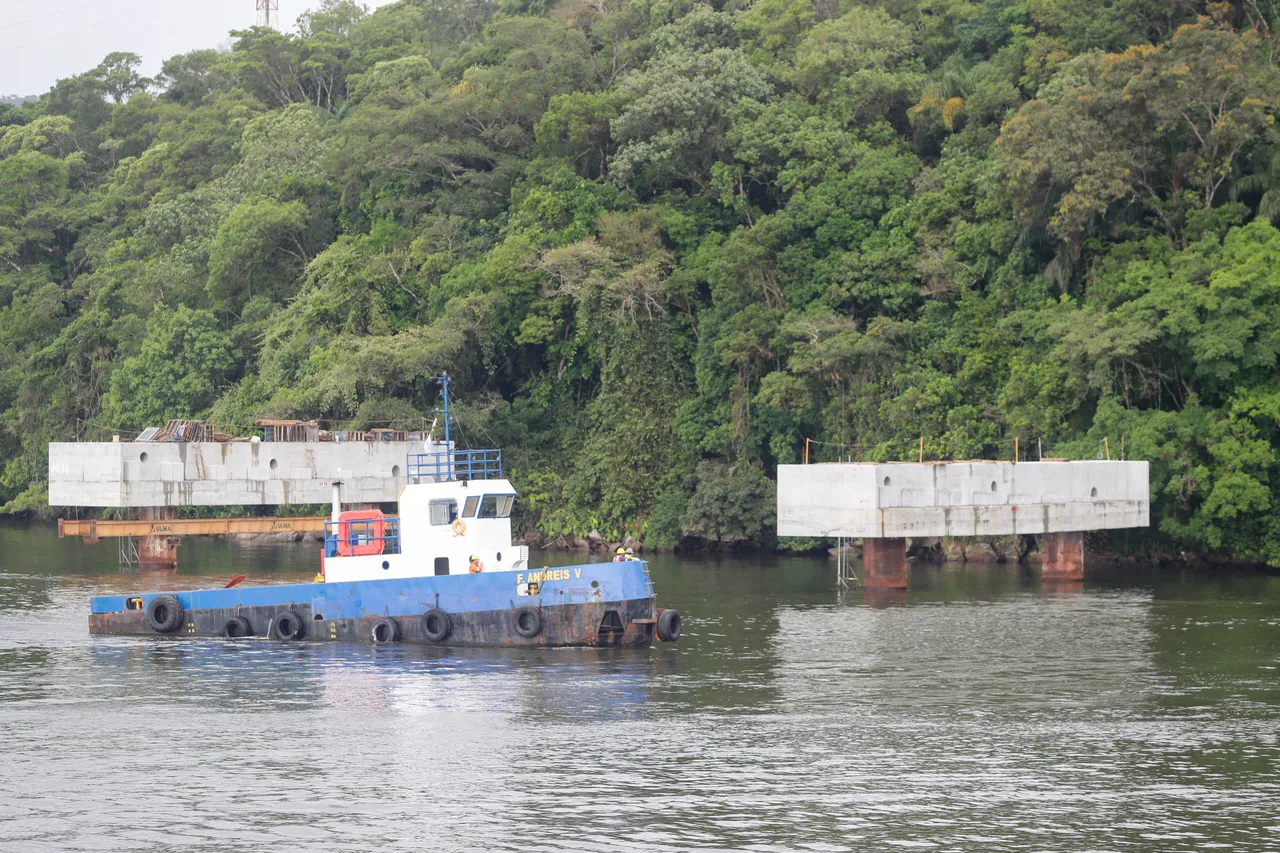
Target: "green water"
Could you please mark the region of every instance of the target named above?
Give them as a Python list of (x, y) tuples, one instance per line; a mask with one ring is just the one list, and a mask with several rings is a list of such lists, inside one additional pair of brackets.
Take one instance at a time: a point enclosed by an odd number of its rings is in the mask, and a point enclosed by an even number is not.
[[(243, 572), (253, 583), (308, 579), (314, 573), (318, 545), (250, 547), (211, 541), (184, 542), (178, 577), (120, 572), (114, 544), (58, 540), (48, 526), (0, 524), (0, 851), (123, 850), (679, 850), (1278, 850), (1280, 842), (1280, 578), (1264, 575), (1093, 569), (1081, 589), (1045, 590), (1029, 570), (1000, 566), (980, 570), (914, 566), (909, 594), (884, 598), (835, 590), (831, 563), (799, 558), (652, 559), (660, 602), (686, 615), (681, 643), (647, 650), (475, 650), (304, 643), (90, 639), (85, 628), (88, 597), (102, 592), (218, 585)], [(537, 555), (538, 563), (569, 564), (565, 555)]]

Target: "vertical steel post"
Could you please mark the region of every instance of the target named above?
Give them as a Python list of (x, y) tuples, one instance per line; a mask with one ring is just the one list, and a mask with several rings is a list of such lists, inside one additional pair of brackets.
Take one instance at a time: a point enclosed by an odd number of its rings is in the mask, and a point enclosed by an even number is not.
[[(444, 421), (445, 457), (447, 461), (447, 468), (443, 480), (454, 480), (454, 455), (451, 440), (449, 387), (449, 378), (447, 373), (442, 373), (438, 378), (442, 388), (443, 404), (443, 409), (435, 411), (443, 413)], [(440, 482), (442, 478), (437, 470), (436, 482)], [(440, 456), (436, 456), (437, 461)]]
[(439, 379), (442, 387), (444, 424), (446, 449), (450, 449), (450, 417), (449, 394), (449, 378), (447, 373), (443, 373)]

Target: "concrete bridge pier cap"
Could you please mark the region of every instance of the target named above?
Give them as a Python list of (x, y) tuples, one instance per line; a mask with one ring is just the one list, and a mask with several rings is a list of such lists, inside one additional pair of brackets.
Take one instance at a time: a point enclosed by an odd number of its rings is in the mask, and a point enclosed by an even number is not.
[[(272, 506), (328, 503), (335, 498), (334, 484), (342, 482), (341, 498), (350, 506), (367, 506), (396, 501), (407, 479), (407, 458), (410, 454), (447, 453), (452, 446), (429, 438), (410, 441), (233, 441), (173, 442), (169, 441), (55, 442), (49, 443), (48, 498), (50, 507), (137, 508), (140, 520), (159, 522), (175, 519), (179, 506)], [(137, 538), (138, 566), (144, 569), (174, 569), (177, 564), (180, 537), (159, 532)]]
[(1149, 464), (1144, 461), (1097, 461), (878, 463), (843, 463), (778, 466), (778, 536), (863, 539), (864, 585), (870, 589), (905, 589), (907, 585), (906, 537), (968, 537), (1034, 535), (1040, 540), (1044, 581), (1073, 582), (1084, 578), (1084, 531), (1149, 526)]

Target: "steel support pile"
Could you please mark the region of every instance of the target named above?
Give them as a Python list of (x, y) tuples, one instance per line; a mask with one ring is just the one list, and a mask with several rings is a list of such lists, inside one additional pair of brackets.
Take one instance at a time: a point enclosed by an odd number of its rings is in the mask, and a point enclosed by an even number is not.
[(1040, 538), (1040, 547), (1042, 559), (1042, 580), (1056, 582), (1082, 581), (1084, 577), (1084, 533), (1080, 531), (1045, 533)]
[[(138, 538), (138, 567), (143, 570), (170, 570), (177, 568), (178, 537), (167, 533), (142, 536)], [(176, 518), (176, 509), (172, 507), (145, 507), (140, 509), (140, 518), (156, 527), (156, 522), (163, 522)]]
[(907, 589), (907, 571), (906, 542), (905, 538), (863, 538), (863, 548), (864, 586), (869, 589)]

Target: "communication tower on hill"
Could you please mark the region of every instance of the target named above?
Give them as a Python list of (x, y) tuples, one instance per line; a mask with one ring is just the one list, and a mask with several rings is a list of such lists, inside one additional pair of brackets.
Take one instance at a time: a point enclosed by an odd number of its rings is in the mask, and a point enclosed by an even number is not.
[(260, 26), (273, 27), (278, 27), (279, 11), (279, 0), (255, 0), (257, 13), (256, 25)]

